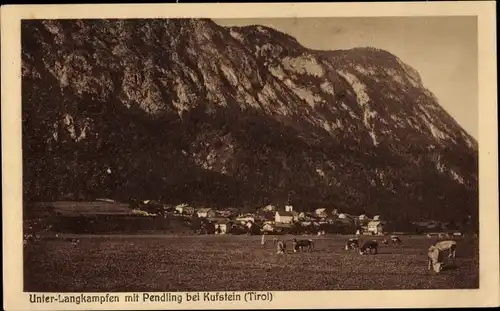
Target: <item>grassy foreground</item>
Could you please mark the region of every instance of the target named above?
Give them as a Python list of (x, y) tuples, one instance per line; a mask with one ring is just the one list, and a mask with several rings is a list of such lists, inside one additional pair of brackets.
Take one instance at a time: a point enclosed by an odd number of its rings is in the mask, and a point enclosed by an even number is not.
[(260, 248), (260, 236), (170, 236), (150, 235), (84, 236), (79, 234), (80, 244), (76, 245), (62, 238), (40, 240), (39, 244), (28, 245), (24, 253), (24, 290), (30, 292), (167, 291), (208, 291), (287, 290), (426, 289), (479, 288), (479, 254), (477, 238), (460, 238), (456, 261), (457, 267), (437, 275), (427, 269), (426, 250), (434, 240), (422, 236), (402, 237), (404, 245), (380, 246), (379, 255), (361, 256), (356, 251), (343, 251), (343, 245), (348, 236), (307, 237), (315, 240), (315, 250), (311, 253), (291, 253), (291, 236), (280, 237), (287, 241), (287, 254), (277, 255), (270, 236), (264, 249)]

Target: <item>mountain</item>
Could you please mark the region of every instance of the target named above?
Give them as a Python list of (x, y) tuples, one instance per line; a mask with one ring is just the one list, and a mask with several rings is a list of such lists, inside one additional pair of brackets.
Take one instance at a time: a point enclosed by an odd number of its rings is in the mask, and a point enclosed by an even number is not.
[(26, 20), (22, 22), (22, 94), (24, 189), (26, 201), (56, 199), (63, 196), (78, 199), (107, 196), (123, 200), (161, 198), (168, 202), (220, 207), (233, 206), (244, 209), (284, 203), (289, 199), (301, 211), (318, 207), (334, 207), (347, 212), (371, 212), (394, 218), (449, 218), (478, 213), (478, 171), (477, 142), (441, 107), (432, 93), (424, 87), (418, 72), (387, 51), (367, 47), (335, 51), (321, 51), (305, 48), (291, 36), (263, 26), (222, 27), (207, 19), (150, 20)]

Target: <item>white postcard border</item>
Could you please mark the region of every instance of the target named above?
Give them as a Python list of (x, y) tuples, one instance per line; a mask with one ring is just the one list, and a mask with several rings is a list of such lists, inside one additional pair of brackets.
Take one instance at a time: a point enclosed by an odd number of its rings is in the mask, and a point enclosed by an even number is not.
[[(461, 2), (448, 2), (295, 4), (168, 4), (122, 5), (43, 5), (3, 6), (1, 10), (2, 84), (2, 178), (4, 286), (5, 310), (84, 310), (105, 309), (113, 310), (140, 309), (176, 309), (211, 308), (226, 309), (291, 308), (319, 308), (429, 307), (499, 306), (499, 242), (497, 129), (495, 15), (495, 2)], [(479, 78), (479, 132), (480, 262), (480, 290), (438, 290), (324, 291), (272, 292), (273, 302), (233, 302), (155, 303), (139, 304), (123, 302), (124, 293), (117, 293), (121, 298), (121, 303), (45, 304), (29, 304), (29, 293), (23, 293), (22, 244), (22, 213), (21, 200), (22, 196), (21, 159), (20, 19), (63, 18), (155, 18), (178, 17), (234, 18), (307, 17), (444, 16), (466, 16), (478, 16)]]

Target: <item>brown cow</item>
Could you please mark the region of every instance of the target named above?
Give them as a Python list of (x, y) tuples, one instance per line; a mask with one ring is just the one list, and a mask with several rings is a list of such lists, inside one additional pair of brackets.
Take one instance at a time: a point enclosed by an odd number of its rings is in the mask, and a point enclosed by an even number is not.
[(294, 237), (292, 241), (293, 245), (293, 249), (295, 253), (296, 252), (299, 250), (304, 251), (304, 248), (306, 248), (306, 251), (311, 252), (313, 251), (314, 245), (313, 240), (309, 239), (310, 240), (298, 240), (295, 238)]
[(360, 255), (364, 255), (368, 253), (368, 252), (372, 254), (377, 254), (378, 252), (378, 242), (374, 240), (369, 240), (371, 241), (366, 241), (361, 247), (359, 250)]

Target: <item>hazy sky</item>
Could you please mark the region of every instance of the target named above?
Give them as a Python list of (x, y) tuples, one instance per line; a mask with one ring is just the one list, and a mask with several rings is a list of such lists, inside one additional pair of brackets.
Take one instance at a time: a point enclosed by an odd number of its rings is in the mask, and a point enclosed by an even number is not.
[(478, 125), (478, 78), (477, 21), (476, 17), (402, 17), (358, 18), (286, 18), (264, 19), (234, 19), (214, 20), (218, 24), (226, 26), (239, 26), (256, 24), (268, 26), (289, 34), (296, 38), (301, 44), (309, 48), (326, 50), (345, 49), (356, 47), (371, 46), (389, 51), (414, 68), (420, 73), (424, 86), (436, 95), (441, 106), (469, 133), (477, 139)]

